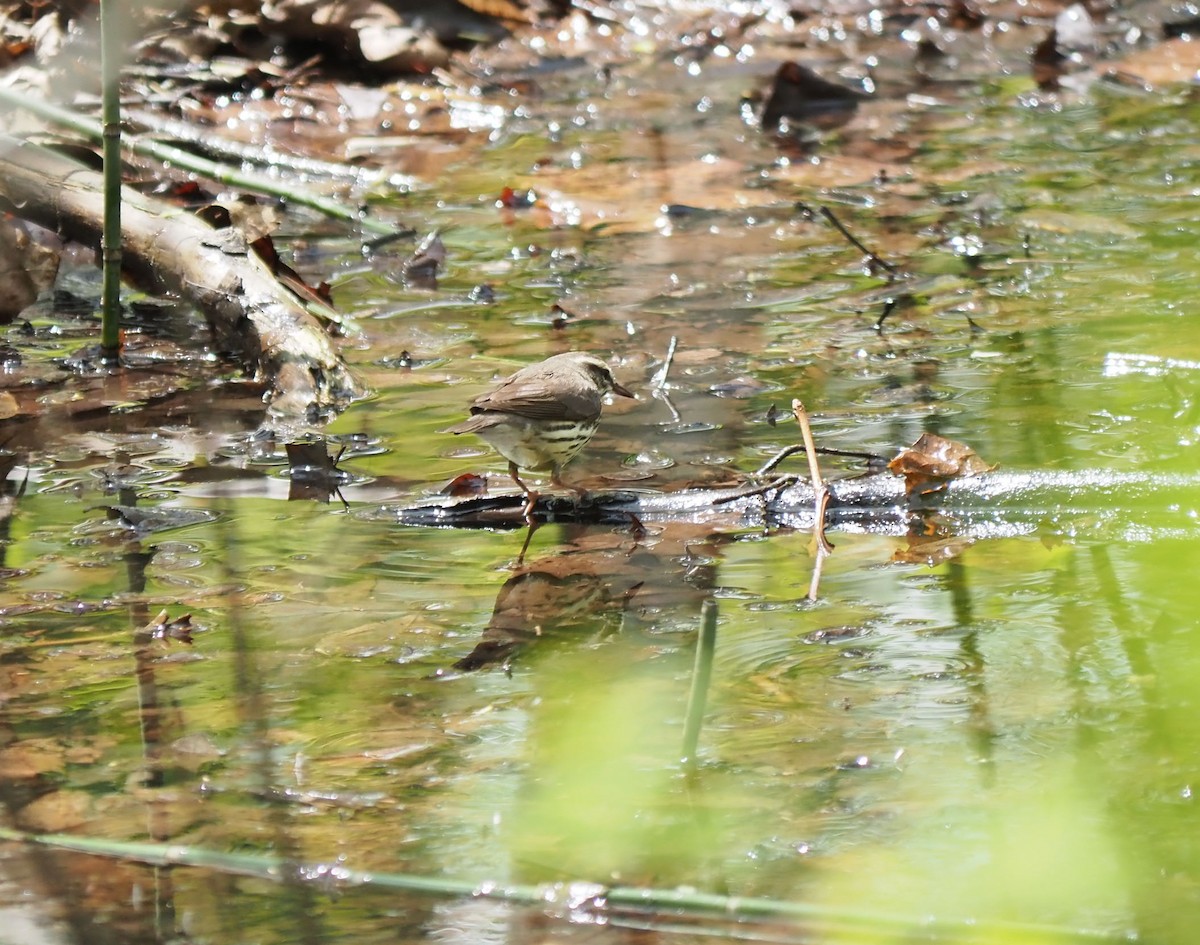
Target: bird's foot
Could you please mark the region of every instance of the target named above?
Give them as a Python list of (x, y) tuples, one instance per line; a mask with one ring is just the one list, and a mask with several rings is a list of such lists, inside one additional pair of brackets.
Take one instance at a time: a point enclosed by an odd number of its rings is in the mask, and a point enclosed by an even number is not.
[(537, 491), (526, 488), (525, 493), (526, 502), (522, 510), (522, 515), (528, 525), (532, 527), (536, 525), (536, 520), (533, 513), (540, 495)]

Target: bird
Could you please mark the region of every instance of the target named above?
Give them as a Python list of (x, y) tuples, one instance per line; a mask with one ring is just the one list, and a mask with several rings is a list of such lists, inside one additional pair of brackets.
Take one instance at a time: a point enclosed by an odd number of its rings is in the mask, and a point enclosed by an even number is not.
[(635, 395), (617, 382), (605, 361), (588, 353), (575, 351), (556, 355), (517, 371), (471, 403), (470, 418), (446, 431), (456, 435), (473, 432), (482, 438), (508, 461), (508, 472), (527, 500), (523, 514), (528, 519), (539, 495), (521, 480), (519, 470), (550, 470), (553, 486), (570, 489), (561, 479), (561, 470), (591, 438), (597, 428), (604, 398), (609, 393), (631, 398)]

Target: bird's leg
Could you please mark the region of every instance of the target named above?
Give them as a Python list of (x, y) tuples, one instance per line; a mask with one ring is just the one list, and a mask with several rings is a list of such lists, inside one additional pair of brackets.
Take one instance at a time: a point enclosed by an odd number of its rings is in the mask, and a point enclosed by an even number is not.
[(538, 492), (529, 488), (519, 477), (519, 468), (515, 463), (509, 461), (509, 473), (511, 477), (521, 490), (527, 500), (521, 513), (530, 526), (534, 525), (533, 511), (539, 496)]
[(523, 566), (525, 556), (528, 550), (532, 537), (541, 524), (530, 516), (527, 516), (527, 532), (519, 554), (514, 565), (518, 568)]
[(519, 468), (516, 463), (510, 461), (508, 465), (508, 471), (510, 476), (522, 492), (524, 494), (528, 495), (531, 491), (527, 485), (523, 482), (519, 476)]

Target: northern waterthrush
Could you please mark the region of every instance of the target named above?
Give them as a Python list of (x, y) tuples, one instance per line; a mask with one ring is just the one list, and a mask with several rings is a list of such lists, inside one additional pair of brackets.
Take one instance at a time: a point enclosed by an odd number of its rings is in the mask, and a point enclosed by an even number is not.
[(452, 434), (476, 433), (509, 461), (509, 474), (527, 498), (526, 515), (530, 513), (537, 496), (519, 477), (519, 470), (550, 470), (553, 485), (569, 489), (561, 478), (561, 468), (575, 456), (591, 438), (597, 428), (604, 397), (609, 392), (627, 397), (635, 396), (616, 381), (609, 367), (601, 359), (583, 352), (567, 352), (521, 369), (472, 402), (470, 419), (449, 429)]

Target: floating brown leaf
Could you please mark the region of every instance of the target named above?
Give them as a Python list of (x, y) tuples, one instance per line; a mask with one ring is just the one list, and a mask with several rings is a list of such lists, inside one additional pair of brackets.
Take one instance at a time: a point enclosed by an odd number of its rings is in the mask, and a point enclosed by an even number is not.
[(192, 633), (191, 614), (186, 614), (174, 620), (170, 620), (168, 611), (164, 609), (155, 617), (153, 621), (139, 631), (139, 636), (146, 640), (155, 639), (162, 639), (175, 640), (187, 644), (193, 643)]
[(898, 476), (903, 476), (906, 481), (906, 491), (910, 496), (915, 491), (922, 494), (942, 489), (950, 480), (969, 477), (993, 470), (996, 466), (987, 464), (969, 446), (926, 432), (914, 444), (897, 455), (888, 465), (889, 471)]

